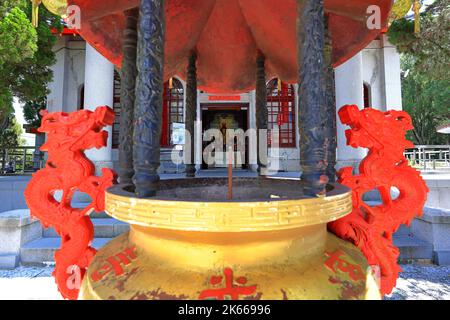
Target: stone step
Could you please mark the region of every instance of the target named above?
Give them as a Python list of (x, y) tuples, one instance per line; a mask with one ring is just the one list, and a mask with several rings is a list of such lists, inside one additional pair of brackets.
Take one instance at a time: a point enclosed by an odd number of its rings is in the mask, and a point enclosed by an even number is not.
[[(103, 218), (110, 218), (110, 216), (104, 212), (99, 212), (101, 213), (92, 213), (91, 216), (92, 219)], [(90, 204), (86, 202), (73, 202), (72, 205), (73, 208), (85, 208), (85, 207)]]
[[(91, 216), (92, 219), (104, 219), (102, 218), (110, 219), (111, 217), (105, 212), (101, 212), (99, 213), (92, 213)], [(19, 210), (14, 210), (2, 212), (0, 212), (0, 214), (7, 214), (10, 212), (16, 212), (14, 211), (20, 212), (18, 211), (22, 212), (22, 215), (29, 217), (30, 215), (30, 210), (28, 209), (21, 209)], [(85, 203), (75, 202), (76, 203), (72, 203), (73, 208), (83, 208), (87, 206), (88, 204), (89, 203)]]
[(398, 247), (400, 251), (400, 255), (399, 260), (402, 261), (429, 260), (430, 262), (433, 258), (433, 248), (432, 244), (409, 235), (394, 235), (393, 239), (394, 245)]
[(158, 173), (163, 174), (174, 174), (181, 173), (185, 172), (185, 165), (183, 164), (176, 165), (171, 161), (161, 161), (160, 166), (158, 170)]
[[(54, 254), (56, 250), (60, 248), (61, 241), (60, 238), (41, 238), (30, 242), (24, 245), (21, 249), (20, 255), (21, 265), (32, 265), (41, 266), (50, 263), (54, 263)], [(95, 238), (92, 244), (94, 248), (99, 249), (111, 240), (111, 238)]]
[[(113, 238), (129, 230), (129, 224), (117, 220), (112, 218), (96, 218), (92, 220), (94, 227), (94, 238)], [(43, 237), (48, 238), (53, 238), (58, 236), (53, 228), (43, 229)]]

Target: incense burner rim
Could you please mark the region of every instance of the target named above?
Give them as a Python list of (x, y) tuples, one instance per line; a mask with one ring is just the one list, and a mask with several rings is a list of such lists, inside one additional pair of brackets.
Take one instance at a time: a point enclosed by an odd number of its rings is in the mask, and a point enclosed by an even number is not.
[[(214, 186), (207, 184), (212, 182), (216, 187), (225, 188), (225, 179), (209, 178), (198, 178), (194, 179), (181, 179), (163, 180), (159, 182), (161, 189), (160, 194), (152, 198), (137, 198), (128, 185), (115, 185), (107, 190), (105, 199), (106, 203), (105, 210), (108, 215), (119, 220), (135, 225), (156, 228), (186, 231), (221, 232), (252, 232), (286, 230), (330, 222), (338, 219), (350, 213), (352, 209), (352, 199), (351, 190), (339, 184), (329, 184), (327, 195), (323, 197), (307, 197), (300, 192), (298, 197), (252, 199), (247, 201), (240, 200), (209, 201), (201, 198), (203, 192)], [(275, 193), (278, 186), (283, 186), (287, 189), (297, 187), (301, 190), (303, 182), (296, 180), (243, 178), (238, 178), (233, 181), (238, 187), (240, 183), (244, 186), (253, 184), (257, 187), (261, 185), (269, 186)], [(173, 191), (169, 188), (176, 185), (178, 189), (188, 188), (198, 195), (198, 201), (173, 196)]]

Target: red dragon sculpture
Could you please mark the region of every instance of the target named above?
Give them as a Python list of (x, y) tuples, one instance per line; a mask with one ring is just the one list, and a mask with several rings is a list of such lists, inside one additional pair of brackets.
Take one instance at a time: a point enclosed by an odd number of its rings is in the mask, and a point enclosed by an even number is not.
[[(352, 129), (346, 130), (347, 144), (355, 148), (360, 147), (369, 148), (368, 156), (361, 162), (359, 169), (359, 175), (352, 175), (352, 167), (342, 168), (338, 173), (340, 183), (353, 189), (353, 211), (347, 216), (328, 225), (329, 229), (338, 236), (355, 244), (365, 255), (370, 265), (379, 266), (381, 273), (381, 294), (389, 294), (395, 286), (398, 275), (401, 269), (397, 263), (399, 251), (393, 244), (392, 236), (403, 223), (409, 225), (415, 216), (420, 216), (425, 203), (428, 190), (418, 171), (409, 166), (404, 154), (404, 149), (415, 146), (409, 141), (405, 139), (406, 131), (413, 129), (411, 117), (404, 111), (393, 111), (383, 112), (369, 108), (360, 111), (356, 105), (347, 105), (339, 110), (339, 116), (343, 124), (349, 125)], [(374, 189), (378, 190), (381, 196), (382, 205), (371, 206), (363, 201), (363, 194)], [(394, 186), (400, 191), (399, 196), (394, 200), (391, 195), (391, 190)]]
[[(89, 214), (94, 211), (99, 212), (104, 211), (104, 194), (106, 189), (112, 185), (115, 179), (115, 173), (109, 169), (102, 169), (102, 177), (95, 176), (95, 167), (86, 157), (82, 151), (93, 148), (100, 148), (106, 146), (108, 132), (101, 130), (108, 125), (112, 125), (114, 118), (114, 111), (107, 107), (98, 107), (95, 112), (84, 110), (68, 114), (64, 113), (43, 113), (42, 125), (37, 131), (47, 133), (47, 141), (40, 149), (48, 152), (48, 158), (45, 168), (34, 174), (25, 191), (25, 197), (32, 216), (37, 217), (44, 227), (53, 227), (62, 240), (61, 248), (55, 253), (55, 259), (56, 265), (53, 273), (59, 290), (65, 299), (77, 299), (80, 286), (72, 281), (76, 272), (79, 284), (83, 277), (91, 260), (97, 251), (90, 246), (94, 235), (94, 229)], [(72, 197), (76, 191), (88, 194), (93, 201), (85, 208), (72, 208), (71, 203)], [(62, 191), (62, 197), (59, 202), (54, 198), (55, 191)]]

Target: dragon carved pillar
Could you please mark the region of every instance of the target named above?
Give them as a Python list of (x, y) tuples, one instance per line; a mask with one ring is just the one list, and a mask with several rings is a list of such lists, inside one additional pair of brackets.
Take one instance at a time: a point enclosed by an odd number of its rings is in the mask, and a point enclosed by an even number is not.
[(326, 136), (327, 158), (327, 166), (326, 173), (331, 183), (336, 181), (336, 169), (337, 137), (336, 101), (335, 90), (335, 75), (332, 63), (332, 51), (333, 47), (331, 33), (329, 26), (329, 15), (325, 15), (324, 19), (325, 27), (324, 58), (324, 73), (326, 92), (325, 91), (326, 105)]
[(136, 88), (136, 99), (134, 113), (134, 130), (133, 153), (134, 175), (133, 180), (135, 187), (135, 192), (138, 197), (150, 197), (156, 195), (159, 179), (158, 170), (160, 163), (160, 142), (162, 118), (163, 90), (164, 82), (163, 78), (164, 60), (165, 27), (164, 0), (141, 0), (140, 7), (140, 17), (138, 31), (138, 55), (137, 62), (138, 74)]
[[(256, 113), (257, 141), (257, 157), (258, 171), (260, 175), (264, 175), (266, 167), (267, 162), (267, 157), (263, 157), (266, 159), (262, 159), (262, 150), (266, 150), (265, 148), (267, 145), (267, 135), (266, 131), (268, 128), (268, 121), (267, 98), (266, 76), (265, 69), (265, 59), (264, 55), (260, 52), (258, 52), (257, 60), (256, 62), (257, 66), (256, 83), (256, 107), (255, 105)], [(261, 145), (265, 143), (265, 146)]]
[(132, 9), (124, 12), (126, 19), (126, 27), (123, 36), (123, 59), (121, 73), (121, 103), (119, 145), (119, 181), (123, 184), (131, 184), (134, 173), (133, 164), (133, 121), (134, 115), (135, 93), (137, 70), (136, 62), (137, 56), (137, 23), (139, 15), (138, 9)]
[(324, 14), (324, 0), (298, 0), (298, 24), (297, 28), (298, 36), (299, 98), (299, 108), (300, 154), (300, 162), (303, 174), (302, 179), (305, 183), (305, 194), (312, 196), (325, 194), (325, 188), (329, 180), (326, 174), (327, 163), (326, 150), (326, 139), (325, 116), (327, 112), (326, 103), (326, 89), (323, 72), (324, 58), (324, 39), (325, 35)]
[(197, 55), (195, 51), (192, 51), (189, 56), (188, 68), (187, 70), (186, 93), (186, 133), (190, 136), (185, 140), (186, 142), (190, 141), (190, 148), (186, 148), (188, 149), (183, 152), (189, 152), (188, 161), (186, 164), (186, 177), (195, 177), (196, 172), (195, 163), (195, 123), (197, 116), (197, 71), (196, 67)]

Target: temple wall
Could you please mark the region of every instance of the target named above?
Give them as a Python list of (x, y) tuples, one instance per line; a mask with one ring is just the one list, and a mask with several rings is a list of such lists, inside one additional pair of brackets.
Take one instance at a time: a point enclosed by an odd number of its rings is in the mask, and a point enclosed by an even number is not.
[(401, 87), (401, 80), (400, 57), (395, 47), (388, 41), (386, 36), (383, 35), (380, 40), (375, 40), (362, 51), (363, 59), (363, 82), (368, 85), (370, 90), (369, 97), (370, 107), (383, 111), (392, 110), (402, 110)]
[(363, 83), (369, 87), (369, 103), (370, 107), (380, 110), (384, 110), (385, 105), (384, 98), (382, 92), (383, 70), (381, 64), (382, 64), (381, 57), (381, 49), (380, 51), (381, 44), (381, 40), (375, 40), (362, 52), (363, 64)]
[(54, 79), (49, 85), (50, 94), (48, 96), (48, 108), (51, 112), (58, 111), (70, 112), (75, 111), (81, 106), (81, 97), (80, 92), (85, 80), (85, 42), (70, 40), (66, 37), (60, 37), (54, 48), (56, 55), (56, 64), (52, 68), (54, 75)]

